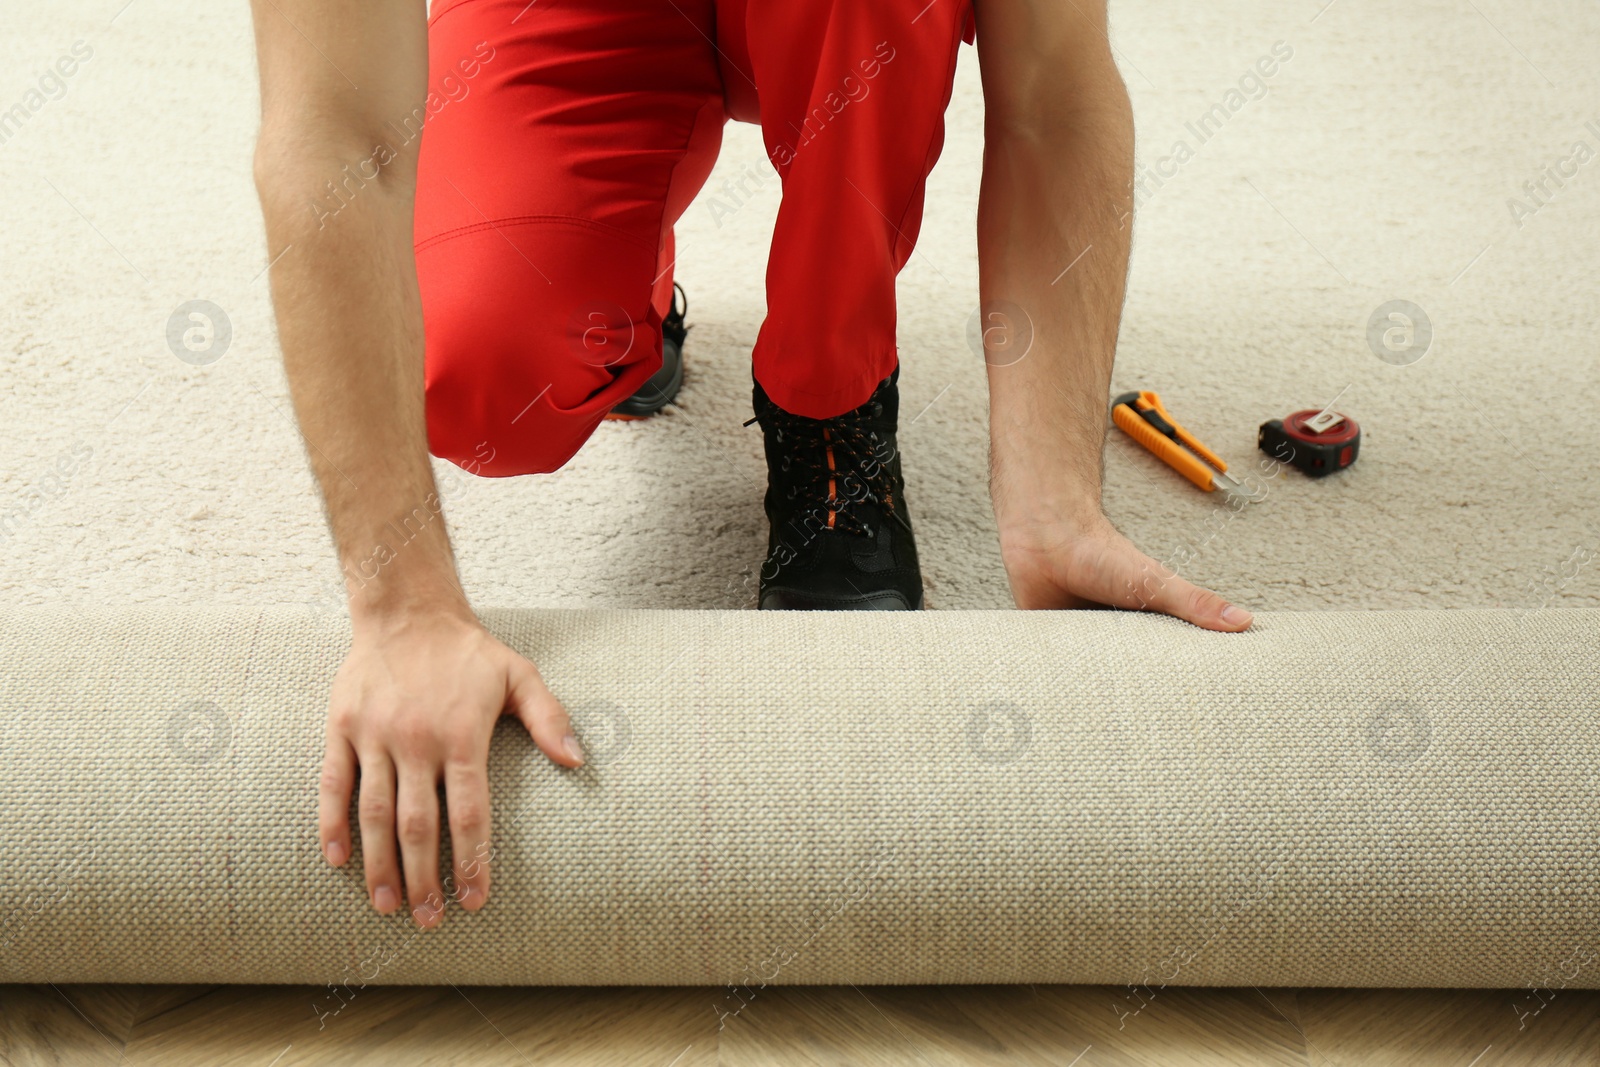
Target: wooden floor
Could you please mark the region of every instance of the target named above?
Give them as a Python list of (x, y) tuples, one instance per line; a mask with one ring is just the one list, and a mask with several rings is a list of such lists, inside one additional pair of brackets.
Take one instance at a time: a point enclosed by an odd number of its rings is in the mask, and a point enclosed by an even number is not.
[(297, 1064), (382, 1065), (641, 1065), (645, 1067), (863, 1065), (1032, 1064), (1060, 1067), (1136, 1064), (1450, 1065), (1454, 1067), (1600, 1065), (1600, 993), (1582, 992), (1378, 990), (1157, 990), (1142, 1003), (1127, 988), (1038, 986), (768, 988), (742, 1004), (716, 989), (540, 989), (469, 987), (368, 988), (336, 1000), (325, 988), (273, 986), (45, 986), (0, 985), (0, 1063), (26, 1064), (292, 1067)]

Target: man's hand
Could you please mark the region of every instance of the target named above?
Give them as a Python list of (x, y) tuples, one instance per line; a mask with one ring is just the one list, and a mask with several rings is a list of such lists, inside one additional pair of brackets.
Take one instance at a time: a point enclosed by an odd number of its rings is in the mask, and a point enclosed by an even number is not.
[(320, 838), (328, 861), (340, 866), (351, 856), (350, 800), (360, 771), (359, 819), (369, 900), (380, 913), (389, 914), (405, 899), (418, 925), (431, 928), (442, 919), (446, 897), (438, 873), (441, 819), (436, 786), (444, 783), (453, 854), (454, 896), (468, 911), (480, 908), (488, 899), (491, 825), (486, 765), (494, 726), (503, 713), (516, 715), (546, 756), (567, 767), (580, 765), (584, 759), (565, 712), (531, 663), (491, 636), (469, 612), (409, 613), (356, 627), (355, 643), (332, 684), (319, 801)]
[(253, 0), (263, 119), (253, 163), (265, 221), (274, 307), (293, 406), (324, 501), (350, 600), (355, 643), (332, 688), (320, 799), (320, 835), (327, 860), (342, 865), (352, 855), (348, 808), (360, 772), (359, 813), (369, 898), (385, 914), (408, 900), (419, 925), (439, 923), (445, 901), (438, 874), (440, 815), (436, 786), (446, 787), (458, 899), (471, 910), (487, 901), (490, 828), (486, 762), (495, 721), (506, 710), (518, 716), (547, 756), (568, 767), (583, 760), (569, 734), (567, 716), (530, 663), (510, 651), (479, 625), (462, 590), (429, 458), (425, 414), (423, 320), (412, 245), (417, 138), (397, 139), (393, 132), (425, 117), (427, 62), (426, 7), (422, 0)]
[(1015, 602), (1023, 609), (1053, 609), (1104, 606), (1158, 611), (1180, 618), (1203, 628), (1222, 631), (1242, 631), (1251, 624), (1251, 615), (1212, 592), (1189, 583), (1136, 548), (1101, 515), (1095, 514), (1087, 524), (1047, 524), (1016, 526), (1001, 529), (1002, 556)]
[(1215, 594), (1192, 585), (1141, 552), (1111, 526), (1101, 508), (1102, 459), (1110, 381), (1124, 296), (1133, 218), (1133, 127), (1131, 107), (1107, 37), (1106, 0), (973, 0), (985, 100), (985, 155), (978, 218), (981, 306), (990, 391), (991, 486), (1003, 557), (1015, 601), (1021, 608), (1063, 608), (1105, 605), (1165, 612), (1211, 630), (1243, 630), (1251, 618)]

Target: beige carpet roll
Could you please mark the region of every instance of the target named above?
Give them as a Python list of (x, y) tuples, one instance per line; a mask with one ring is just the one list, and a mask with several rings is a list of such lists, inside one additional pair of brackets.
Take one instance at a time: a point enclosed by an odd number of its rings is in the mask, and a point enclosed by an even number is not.
[(0, 981), (623, 984), (726, 984), (729, 1013), (762, 984), (1008, 982), (1596, 987), (1600, 963), (1600, 611), (1262, 613), (1250, 634), (1213, 635), (1170, 619), (1126, 613), (971, 612), (800, 614), (741, 612), (495, 611), (491, 628), (535, 661), (576, 718), (592, 762), (576, 773), (550, 765), (512, 719), (501, 722), (490, 765), (497, 847), (492, 903), (425, 933), (367, 907), (358, 861), (334, 870), (317, 853), (315, 810), (325, 694), (349, 640), (345, 627), (290, 610), (15, 610), (0, 625)]

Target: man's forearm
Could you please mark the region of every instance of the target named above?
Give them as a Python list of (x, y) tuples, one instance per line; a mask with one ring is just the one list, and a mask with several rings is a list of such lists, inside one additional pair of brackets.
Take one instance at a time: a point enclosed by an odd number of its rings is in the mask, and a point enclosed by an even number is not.
[[(1102, 64), (1081, 64), (1028, 103), (1027, 111), (992, 114), (987, 130), (978, 219), (981, 302), (996, 328), (1010, 328), (1012, 351), (989, 366), (993, 490), (1015, 521), (1059, 521), (1099, 507), (1106, 404), (1125, 288), (1132, 225), (1133, 123), (1125, 88), (1107, 50)], [(1020, 360), (1019, 344), (1031, 346)]]
[(411, 241), (413, 160), (396, 160), (324, 226), (310, 207), (320, 181), (341, 166), (334, 153), (304, 157), (266, 132), (258, 153), (258, 175), (271, 249), (285, 251), (272, 270), (272, 288), (286, 370), (295, 411), (322, 494), (358, 626), (364, 617), (413, 605), (466, 609), (428, 456), (424, 410), (422, 318)]
[[(267, 230), (274, 307), (293, 405), (322, 494), (358, 626), (373, 613), (415, 602), (465, 609), (430, 467), (424, 412), (422, 318), (412, 244), (417, 143), (375, 154), (375, 146), (389, 143), (388, 124), (423, 110), (427, 77), (426, 10), (422, 0), (256, 0), (252, 5), (261, 78), (262, 121), (253, 164)], [(333, 216), (326, 210), (328, 182), (342, 179), (345, 166), (376, 158), (382, 164)]]
[[(408, 903), (419, 926), (434, 926), (444, 917), (445, 891), (439, 875), (440, 839), (447, 825), (454, 859), (452, 895), (467, 909), (482, 908), (490, 893), (491, 807), (486, 767), (495, 724), (507, 713), (517, 716), (544, 753), (561, 766), (580, 766), (584, 758), (566, 713), (532, 664), (492, 636), (475, 618), (459, 583), (429, 458), (425, 416), (423, 321), (412, 245), (417, 137), (393, 147), (386, 128), (423, 112), (428, 68), (425, 0), (252, 0), (263, 109), (254, 170), (268, 232), (274, 302), (293, 405), (323, 497), (350, 595), (354, 640), (330, 687), (323, 759), (318, 781), (318, 836), (327, 862), (343, 866), (354, 854), (354, 803), (369, 902), (382, 915)], [(361, 180), (331, 213), (324, 197), (354, 164)]]

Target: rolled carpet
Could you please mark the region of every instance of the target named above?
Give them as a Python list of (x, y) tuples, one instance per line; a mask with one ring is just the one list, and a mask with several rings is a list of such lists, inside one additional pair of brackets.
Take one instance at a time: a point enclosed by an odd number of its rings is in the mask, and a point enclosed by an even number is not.
[(573, 714), (592, 759), (577, 772), (552, 766), (511, 719), (501, 721), (490, 762), (496, 849), (491, 903), (426, 932), (367, 907), (359, 855), (339, 870), (318, 857), (314, 815), (326, 690), (350, 640), (346, 624), (289, 609), (14, 610), (0, 628), (0, 981), (567, 984), (726, 984), (729, 1013), (762, 984), (1003, 982), (1388, 986), (1600, 986), (1600, 611), (1262, 613), (1248, 634), (1210, 634), (1168, 618), (1120, 612), (777, 613), (773, 612), (486, 611), (486, 624), (535, 663)]

